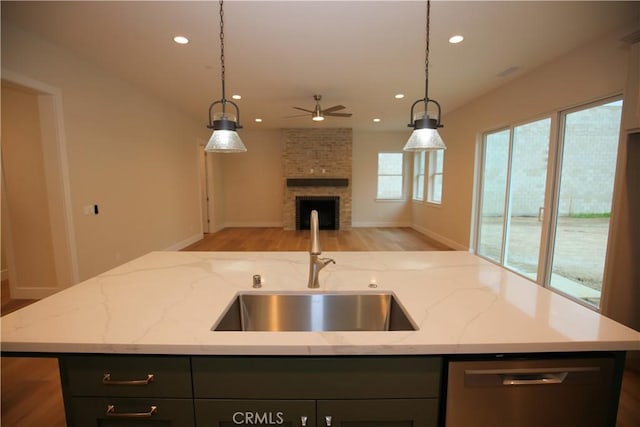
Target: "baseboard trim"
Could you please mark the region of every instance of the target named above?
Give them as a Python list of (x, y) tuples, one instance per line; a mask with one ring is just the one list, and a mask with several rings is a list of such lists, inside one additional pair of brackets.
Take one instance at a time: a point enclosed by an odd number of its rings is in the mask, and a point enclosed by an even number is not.
[(433, 232), (425, 228), (412, 224), (411, 228), (440, 243), (454, 250), (468, 251), (470, 249), (458, 243), (439, 234)]
[(42, 299), (52, 295), (62, 290), (63, 288), (43, 286), (39, 287), (11, 287), (10, 290), (11, 295), (11, 299)]
[(219, 229), (230, 228), (283, 228), (283, 222), (227, 222)]
[(355, 228), (379, 227), (411, 227), (411, 224), (409, 222), (387, 221), (373, 221), (369, 222), (365, 221), (359, 221), (355, 222), (352, 222), (352, 227)]
[(183, 249), (203, 239), (204, 236), (203, 233), (198, 233), (172, 245), (167, 248), (164, 249), (164, 251), (178, 251)]

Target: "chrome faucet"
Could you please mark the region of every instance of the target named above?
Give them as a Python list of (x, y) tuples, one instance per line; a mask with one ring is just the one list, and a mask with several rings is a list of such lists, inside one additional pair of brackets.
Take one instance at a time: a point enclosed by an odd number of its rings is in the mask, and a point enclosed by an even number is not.
[(319, 283), (318, 279), (320, 270), (330, 263), (336, 263), (333, 259), (319, 257), (322, 253), (320, 247), (319, 236), (318, 213), (316, 210), (312, 210), (310, 221), (310, 238), (311, 242), (310, 253), (310, 263), (308, 288), (319, 288)]

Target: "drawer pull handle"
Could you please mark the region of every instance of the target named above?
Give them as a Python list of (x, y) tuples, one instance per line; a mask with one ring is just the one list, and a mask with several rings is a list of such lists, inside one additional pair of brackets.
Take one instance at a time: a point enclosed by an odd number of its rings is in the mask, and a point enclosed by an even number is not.
[(115, 405), (107, 405), (106, 416), (110, 417), (131, 418), (148, 418), (152, 416), (157, 413), (157, 406), (151, 406), (147, 412), (137, 412), (129, 413), (125, 412), (121, 413), (116, 412)]
[(308, 417), (306, 416), (301, 416), (301, 427), (307, 427), (307, 423)]
[(331, 427), (332, 425), (332, 416), (325, 416), (325, 420), (326, 424), (327, 427)]
[(145, 379), (135, 380), (112, 380), (110, 373), (104, 373), (102, 380), (102, 383), (108, 385), (129, 385), (134, 386), (143, 385), (147, 385), (154, 381), (154, 374), (147, 374), (147, 377)]

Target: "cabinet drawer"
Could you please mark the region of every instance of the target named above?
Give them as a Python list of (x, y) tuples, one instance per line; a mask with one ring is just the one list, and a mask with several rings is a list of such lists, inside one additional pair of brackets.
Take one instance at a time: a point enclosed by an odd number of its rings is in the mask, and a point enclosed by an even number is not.
[(311, 400), (232, 400), (218, 399), (214, 400), (202, 399), (195, 399), (195, 413), (197, 426), (221, 427), (234, 426), (277, 425), (282, 426), (299, 427), (303, 426), (312, 427), (316, 425), (315, 417), (316, 411), (315, 401)]
[(66, 411), (70, 421), (69, 425), (75, 427), (97, 426), (106, 427), (124, 426), (135, 427), (145, 426), (164, 427), (188, 427), (195, 426), (192, 399), (159, 399), (131, 398), (88, 398), (76, 397), (71, 400), (70, 410)]
[(285, 399), (331, 399), (404, 398), (438, 398), (440, 388), (441, 358), (437, 357), (412, 356), (408, 357), (386, 356), (339, 356), (337, 357), (196, 357), (192, 359), (194, 390), (195, 398)]
[(66, 380), (70, 394), (74, 396), (165, 397), (187, 398), (192, 396), (190, 365), (190, 357), (132, 356), (66, 356), (60, 359), (60, 364), (62, 375)]

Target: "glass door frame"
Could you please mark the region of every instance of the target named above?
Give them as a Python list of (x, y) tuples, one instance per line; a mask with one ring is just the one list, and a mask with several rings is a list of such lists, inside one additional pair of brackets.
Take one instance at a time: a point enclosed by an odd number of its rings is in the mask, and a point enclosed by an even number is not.
[[(569, 114), (612, 102), (624, 100), (621, 94), (616, 94), (546, 114), (524, 121), (482, 132), (477, 140), (476, 159), (476, 181), (474, 199), (471, 239), (472, 252), (488, 261), (506, 268), (510, 271), (564, 296), (586, 307), (599, 312), (602, 306), (602, 296), (598, 307), (585, 301), (551, 286), (551, 278), (553, 270), (553, 251), (557, 234), (557, 228), (563, 156), (566, 118)], [(535, 280), (505, 265), (509, 228), (511, 205), (510, 197), (513, 153), (514, 129), (520, 126), (540, 120), (550, 117), (549, 153), (547, 163), (547, 169), (538, 262), (537, 275)], [(484, 173), (486, 150), (486, 138), (488, 134), (509, 130), (509, 146), (506, 189), (505, 194), (505, 205), (503, 215), (501, 251), (499, 262), (478, 253), (481, 234), (482, 212), (482, 201), (484, 188)], [(605, 279), (610, 251), (608, 247), (605, 253)], [(607, 246), (611, 240), (612, 230), (610, 227), (607, 238)], [(620, 166), (616, 163), (616, 169)], [(623, 134), (621, 129), (619, 135)], [(605, 293), (603, 288), (601, 294)], [(619, 144), (623, 141), (619, 139)]]
[[(605, 252), (603, 280), (599, 305), (596, 306), (550, 285), (553, 272), (554, 251), (557, 235), (557, 227), (559, 215), (560, 203), (561, 177), (564, 156), (566, 117), (570, 114), (617, 101), (623, 101), (623, 95), (613, 95), (558, 111), (556, 115), (558, 125), (555, 134), (553, 157), (553, 170), (548, 172), (552, 179), (548, 188), (551, 198), (549, 202), (550, 214), (546, 229), (547, 237), (541, 259), (541, 265), (544, 265), (542, 286), (560, 294), (577, 303), (600, 313), (602, 306), (602, 296), (604, 292), (604, 279), (607, 269), (609, 253), (609, 244), (611, 240), (612, 230), (609, 226), (607, 237), (607, 247)], [(618, 145), (622, 142), (620, 128)], [(615, 190), (615, 186), (612, 190), (612, 203)], [(616, 158), (616, 171), (619, 166)]]
[[(549, 146), (549, 157), (547, 161), (547, 169), (545, 181), (545, 191), (538, 259), (538, 264), (535, 283), (546, 287), (544, 279), (546, 279), (546, 255), (550, 229), (550, 210), (552, 193), (550, 189), (555, 177), (555, 165), (557, 153), (557, 144), (559, 128), (558, 123), (558, 113), (554, 114), (543, 114), (529, 120), (519, 122), (509, 126), (501, 127), (481, 133), (478, 143), (477, 158), (477, 172), (476, 176), (477, 188), (475, 195), (475, 206), (473, 212), (474, 217), (472, 233), (473, 239), (472, 243), (473, 253), (491, 262), (499, 265), (531, 281), (532, 278), (508, 267), (504, 264), (507, 254), (509, 237), (511, 204), (511, 181), (513, 157), (514, 129), (518, 127), (546, 119), (550, 119)], [(505, 204), (503, 212), (502, 237), (500, 258), (497, 262), (478, 253), (481, 233), (482, 211), (482, 200), (484, 181), (484, 171), (486, 151), (486, 135), (501, 132), (509, 129), (509, 147), (505, 194)], [(553, 162), (554, 168), (548, 167)]]

